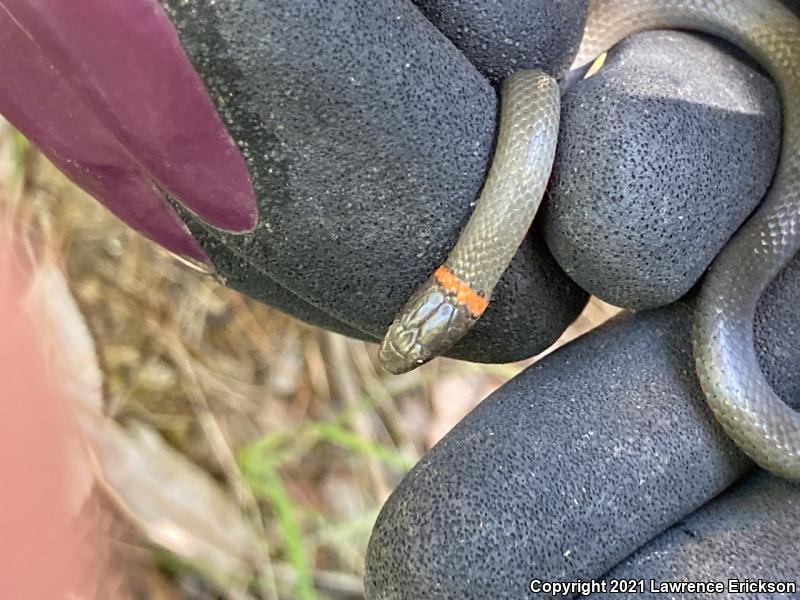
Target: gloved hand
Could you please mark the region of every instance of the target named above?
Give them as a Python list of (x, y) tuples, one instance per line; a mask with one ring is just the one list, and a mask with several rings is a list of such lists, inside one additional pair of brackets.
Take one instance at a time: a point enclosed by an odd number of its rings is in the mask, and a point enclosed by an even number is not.
[[(800, 550), (796, 537), (800, 531), (800, 487), (757, 470), (723, 432), (714, 419), (696, 379), (690, 339), (692, 306), (681, 300), (667, 307), (619, 317), (540, 360), (485, 400), (440, 441), (403, 480), (381, 510), (369, 544), (365, 582), (368, 599), (416, 599), (553, 598), (545, 589), (528, 591), (531, 580), (568, 582), (625, 578), (655, 581), (722, 581), (732, 578), (773, 581), (796, 581)], [(759, 362), (772, 387), (795, 409), (800, 409), (800, 344), (796, 343), (800, 313), (800, 255), (769, 287), (759, 303), (755, 325)], [(676, 592), (667, 597), (691, 600), (706, 595)], [(630, 598), (661, 598), (635, 589)], [(712, 500), (741, 477), (749, 477), (716, 500)], [(732, 593), (718, 597), (783, 597)], [(573, 598), (578, 591), (554, 597)]]
[[(378, 340), (406, 298), (443, 260), (471, 211), (490, 161), (496, 123), (497, 95), (484, 74), (495, 80), (517, 67), (542, 65), (555, 74), (563, 74), (578, 42), (587, 2), (418, 2), (421, 11), (408, 2), (242, 2), (200, 6), (165, 0), (188, 54), (223, 108), (230, 131), (247, 153), (259, 200), (260, 223), (252, 235), (224, 235), (190, 218), (189, 225), (230, 285), (310, 321), (363, 339)], [(636, 307), (666, 304), (688, 290), (765, 191), (774, 169), (779, 141), (779, 106), (769, 80), (714, 45), (674, 33), (631, 40), (601, 74), (575, 87), (564, 100), (564, 124), (548, 208), (497, 289), (487, 314), (451, 355), (475, 360), (506, 361), (532, 355), (550, 344), (584, 305), (586, 294), (560, 269), (543, 243), (542, 228), (566, 271), (592, 292), (603, 292), (617, 303)], [(424, 17), (423, 11), (443, 29), (449, 40)]]
[[(0, 22), (6, 52), (1, 60), (0, 110), (72, 177), (129, 222), (174, 251), (202, 261), (206, 254), (226, 284), (313, 323), (367, 340), (377, 340), (412, 290), (442, 262), (470, 213), (491, 160), (498, 100), (491, 84), (517, 68), (539, 66), (558, 76), (566, 71), (580, 38), (588, 0), (480, 1), (453, 3), (431, 0), (306, 2), (246, 0), (220, 3), (162, 2), (166, 15), (153, 0), (127, 0), (123, 2), (14, 0)], [(533, 355), (553, 342), (586, 302), (586, 289), (620, 305), (638, 308), (670, 303), (692, 286), (714, 255), (763, 194), (773, 172), (779, 141), (779, 106), (769, 81), (726, 49), (682, 34), (639, 35), (614, 53), (600, 74), (579, 84), (564, 98), (561, 142), (545, 210), (496, 291), (487, 314), (451, 355), (482, 361), (506, 361)], [(200, 244), (186, 234), (163, 198), (166, 192)], [(244, 164), (226, 136), (226, 128), (244, 156)], [(258, 223), (252, 233), (253, 211), (257, 200)], [(219, 118), (201, 87), (207, 88)]]
[[(113, 14), (62, 12), (61, 17), (111, 33), (134, 22), (139, 36), (116, 45), (94, 72), (86, 66), (97, 50), (74, 41), (81, 31), (41, 17), (52, 7), (92, 6), (100, 0), (14, 0), (0, 16), (4, 49), (25, 42), (26, 70), (0, 58), (0, 110), (45, 148), (50, 135), (63, 131), (52, 158), (75, 179), (156, 239), (197, 260), (208, 258), (228, 285), (319, 325), (364, 339), (377, 340), (412, 290), (443, 260), (470, 212), (491, 158), (498, 103), (492, 83), (516, 68), (539, 66), (562, 75), (578, 42), (587, 0), (408, 2), (248, 0), (199, 4), (162, 0), (178, 37), (172, 37), (159, 10), (144, 11), (151, 19), (112, 19), (156, 6), (153, 0), (108, 3)], [(372, 539), (367, 582), (373, 597), (483, 597), (503, 597), (503, 591), (541, 574), (601, 575), (643, 543), (731, 484), (750, 467), (714, 425), (698, 393), (688, 349), (688, 308), (683, 303), (614, 323), (534, 366), (473, 413), (408, 477), (387, 505)], [(588, 294), (577, 284), (620, 305), (638, 308), (668, 304), (686, 292), (761, 197), (771, 178), (779, 144), (779, 105), (770, 81), (729, 46), (688, 34), (656, 33), (635, 36), (612, 53), (601, 73), (573, 87), (563, 100), (562, 135), (545, 210), (498, 288), (489, 311), (452, 355), (478, 360), (504, 361), (530, 355), (549, 345), (580, 310)], [(784, 398), (798, 397), (789, 368), (800, 278), (794, 270), (762, 311), (775, 334), (759, 333), (765, 369)], [(154, 189), (155, 181), (195, 236), (189, 238)], [(54, 76), (30, 88), (20, 83), (23, 74), (49, 72)], [(773, 519), (776, 539), (797, 524), (780, 514)], [(753, 545), (730, 559), (739, 566), (761, 556)], [(489, 576), (511, 559), (504, 583)], [(203, 104), (202, 81), (220, 117)], [(27, 112), (30, 97), (41, 99), (39, 112)], [(225, 129), (245, 156), (239, 164)], [(251, 233), (252, 206), (255, 199), (259, 221)], [(199, 77), (181, 61), (183, 48)], [(29, 27), (21, 37), (17, 12)]]

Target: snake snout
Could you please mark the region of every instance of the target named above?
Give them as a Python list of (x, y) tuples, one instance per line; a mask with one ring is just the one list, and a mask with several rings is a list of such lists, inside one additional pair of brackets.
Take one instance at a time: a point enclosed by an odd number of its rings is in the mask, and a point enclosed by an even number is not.
[(407, 353), (401, 352), (394, 344), (391, 340), (385, 338), (382, 343), (379, 352), (379, 358), (382, 365), (385, 370), (393, 374), (401, 374), (407, 372), (415, 367), (425, 361), (421, 358), (419, 363)]
[(379, 358), (384, 368), (391, 373), (398, 374), (412, 370), (446, 351), (473, 326), (476, 320), (465, 306), (459, 303), (455, 295), (442, 288), (441, 284), (432, 278), (415, 293), (389, 328), (383, 340), (379, 353)]
[(415, 312), (403, 318), (402, 316), (395, 321), (386, 333), (379, 352), (379, 358), (384, 368), (391, 373), (398, 374), (407, 372), (432, 359), (436, 355), (422, 342), (430, 337), (430, 332), (424, 328), (425, 320), (419, 321)]

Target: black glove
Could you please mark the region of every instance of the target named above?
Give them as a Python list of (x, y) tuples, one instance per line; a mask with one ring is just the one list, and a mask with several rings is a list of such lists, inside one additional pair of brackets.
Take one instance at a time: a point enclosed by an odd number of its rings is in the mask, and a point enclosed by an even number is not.
[[(26, 23), (41, 44), (29, 47), (29, 73), (41, 73), (49, 55), (75, 97), (50, 109), (78, 108), (85, 125), (71, 121), (70, 133), (96, 133), (78, 171), (52, 151), (48, 153), (64, 170), (118, 211), (131, 210), (128, 220), (177, 252), (212, 261), (227, 284), (310, 322), (360, 338), (377, 341), (410, 292), (443, 261), (470, 212), (490, 163), (498, 105), (493, 84), (517, 68), (538, 66), (563, 76), (580, 37), (587, 0), (421, 2), (346, 0), (246, 0), (200, 4), (162, 0), (179, 37), (155, 46), (165, 58), (141, 69), (138, 86), (118, 81), (131, 94), (116, 106), (99, 92), (112, 90), (98, 74), (77, 69), (68, 42), (78, 29), (40, 21), (34, 10)], [(405, 479), (382, 513), (371, 542), (366, 583), (372, 598), (523, 597), (530, 579), (600, 577), (631, 552), (721, 491), (752, 467), (713, 423), (696, 384), (688, 339), (690, 306), (681, 302), (648, 314), (623, 317), (533, 366), (472, 413)], [(634, 36), (611, 53), (601, 73), (574, 86), (563, 99), (562, 132), (550, 191), (541, 217), (504, 277), (485, 316), (452, 355), (477, 360), (505, 361), (534, 354), (551, 343), (582, 308), (588, 290), (618, 304), (636, 308), (665, 305), (684, 294), (762, 196), (773, 173), (779, 145), (779, 105), (772, 85), (750, 62), (726, 45), (688, 34), (653, 33)], [(798, 259), (762, 302), (758, 334), (763, 368), (784, 399), (798, 398), (796, 335), (800, 289)], [(674, 528), (629, 560), (635, 561), (681, 545), (681, 531), (707, 531), (716, 518), (737, 525), (754, 501), (794, 491), (761, 475), (727, 499), (691, 517), (688, 529)], [(799, 560), (789, 531), (797, 531), (796, 516), (770, 505), (755, 519), (774, 542), (768, 557), (778, 573)], [(742, 536), (734, 554), (723, 555), (699, 544), (693, 556), (708, 556), (703, 576), (724, 577), (730, 564), (743, 570), (765, 562), (759, 536)], [(26, 111), (13, 61), (0, 59), (0, 109), (36, 141), (38, 120), (14, 119)], [(222, 121), (204, 111), (195, 128), (182, 122), (181, 107), (203, 104), (192, 86), (147, 87), (166, 71), (205, 84)], [(230, 146), (221, 142), (222, 123), (243, 153), (255, 192), (259, 224), (248, 234), (250, 198)], [(165, 191), (201, 246), (181, 231), (157, 193), (142, 191), (154, 181)], [(694, 577), (693, 562), (678, 572), (663, 560), (649, 572)], [(108, 172), (134, 184), (122, 202)], [(119, 117), (142, 96), (151, 112)], [(3, 42), (16, 31), (4, 12), (0, 13)], [(179, 64), (181, 45), (201, 79)], [(164, 139), (179, 142), (173, 155), (164, 155)], [(614, 573), (638, 573), (630, 561)], [(196, 130), (203, 144), (180, 138)], [(198, 157), (187, 150), (217, 148)], [(59, 150), (72, 151), (65, 135)]]
[[(493, 80), (517, 67), (542, 65), (559, 76), (570, 62), (584, 19), (585, 1), (420, 3), (450, 36), (450, 41), (410, 2), (239, 2), (201, 6), (165, 1), (190, 57), (210, 88), (233, 135), (245, 147), (259, 200), (260, 223), (253, 235), (225, 235), (185, 215), (193, 231), (230, 285), (304, 319), (362, 339), (378, 340), (408, 295), (443, 261), (469, 215), (490, 162), (498, 104), (494, 88), (466, 57), (470, 55)], [(480, 361), (506, 361), (532, 355), (550, 344), (581, 309), (587, 296), (561, 269), (543, 243), (542, 229), (565, 270), (584, 287), (619, 304), (636, 307), (669, 303), (688, 290), (763, 194), (774, 170), (779, 142), (779, 105), (769, 80), (716, 44), (672, 33), (640, 35), (616, 51), (600, 74), (575, 86), (564, 99), (563, 131), (547, 208), (501, 282), (486, 315), (451, 355)]]
[[(309, 321), (362, 339), (378, 340), (411, 291), (444, 260), (476, 200), (491, 158), (498, 102), (492, 83), (516, 68), (539, 67), (561, 76), (572, 59), (583, 28), (587, 0), (419, 1), (419, 8), (406, 0), (317, 2), (289, 0), (192, 3), (162, 0), (167, 14), (152, 10), (148, 0), (113, 3), (85, 0), (77, 7), (15, 3), (0, 16), (6, 51), (1, 62), (0, 110), (73, 178), (135, 226), (175, 251), (202, 260), (206, 253), (228, 285)], [(564, 99), (564, 121), (551, 191), (542, 215), (499, 285), (487, 314), (451, 355), (481, 361), (506, 361), (532, 355), (550, 344), (582, 308), (588, 290), (625, 307), (657, 306), (674, 300), (692, 286), (717, 251), (761, 197), (773, 171), (778, 144), (778, 104), (766, 79), (713, 45), (675, 34), (648, 35), (627, 41), (598, 76), (578, 84)], [(258, 201), (258, 223), (254, 232), (242, 234), (253, 222), (245, 165), (226, 136), (223, 122), (244, 155)], [(161, 195), (167, 192), (203, 248), (186, 234)], [(222, 120), (202, 90), (204, 82)], [(545, 247), (543, 230), (559, 264)]]
[[(370, 540), (366, 575), (367, 597), (377, 599), (416, 599), (553, 598), (544, 591), (528, 593), (531, 580), (566, 582), (619, 577), (663, 581), (723, 581), (732, 578), (795, 581), (800, 557), (797, 535), (800, 530), (800, 488), (759, 471), (754, 480), (740, 484), (710, 505), (700, 508), (737, 480), (752, 473), (753, 465), (722, 432), (710, 411), (696, 379), (690, 339), (691, 305), (682, 301), (667, 307), (617, 318), (542, 359), (486, 399), (436, 445), (404, 479), (382, 509)], [(800, 408), (800, 345), (797, 340), (800, 306), (800, 256), (766, 290), (758, 308), (755, 329), (760, 365), (774, 389), (795, 408)], [(687, 600), (706, 596), (676, 593), (668, 596)], [(783, 597), (731, 593), (729, 597)], [(633, 593), (630, 598), (648, 598), (648, 594)]]

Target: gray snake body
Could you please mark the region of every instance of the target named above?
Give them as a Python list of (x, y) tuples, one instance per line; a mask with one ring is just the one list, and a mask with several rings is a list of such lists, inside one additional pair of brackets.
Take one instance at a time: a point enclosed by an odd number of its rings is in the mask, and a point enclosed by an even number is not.
[[(756, 305), (763, 291), (800, 248), (800, 20), (777, 0), (592, 0), (585, 34), (573, 67), (583, 67), (626, 36), (639, 31), (658, 28), (698, 30), (718, 36), (744, 49), (767, 69), (780, 90), (783, 113), (782, 155), (770, 190), (756, 212), (718, 254), (704, 278), (696, 308), (692, 338), (698, 377), (713, 413), (734, 442), (760, 465), (784, 477), (800, 480), (800, 416), (776, 395), (760, 370), (754, 350), (753, 321)], [(501, 111), (495, 155), (477, 206), (444, 265), (414, 293), (388, 330), (379, 354), (384, 365), (391, 372), (405, 372), (444, 352), (469, 330), (485, 309), (493, 289), (524, 238), (538, 209), (552, 166), (558, 130), (559, 100), (557, 83), (540, 71), (519, 71), (503, 82)]]

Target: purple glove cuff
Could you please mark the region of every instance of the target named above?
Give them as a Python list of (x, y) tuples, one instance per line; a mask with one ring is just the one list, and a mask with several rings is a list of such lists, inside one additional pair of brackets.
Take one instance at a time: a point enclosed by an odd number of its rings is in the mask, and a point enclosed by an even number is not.
[(160, 187), (208, 224), (234, 233), (253, 229), (256, 221), (256, 202), (245, 161), (224, 126), (204, 86), (181, 47), (173, 25), (156, 0), (8, 0), (0, 6), (0, 112), (47, 155), (56, 166), (128, 224), (173, 252), (201, 261), (208, 260), (161, 192)]

